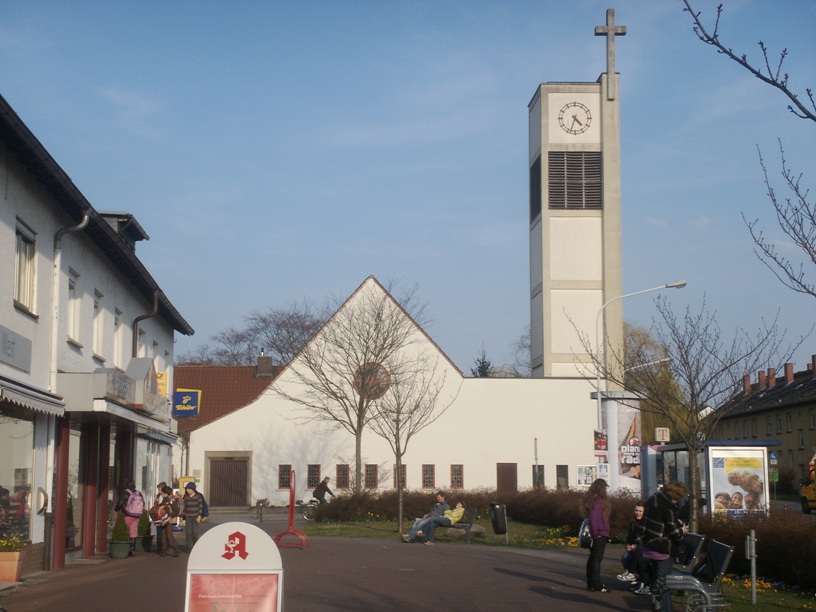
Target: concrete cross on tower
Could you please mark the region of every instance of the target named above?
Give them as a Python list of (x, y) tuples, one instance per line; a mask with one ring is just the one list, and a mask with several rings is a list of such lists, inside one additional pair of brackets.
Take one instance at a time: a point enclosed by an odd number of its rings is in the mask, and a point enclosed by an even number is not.
[(614, 9), (609, 8), (606, 14), (606, 26), (595, 26), (595, 36), (607, 36), (607, 99), (611, 101), (617, 98), (617, 75), (615, 71), (615, 35), (624, 36), (626, 33), (626, 26), (615, 26), (614, 19)]

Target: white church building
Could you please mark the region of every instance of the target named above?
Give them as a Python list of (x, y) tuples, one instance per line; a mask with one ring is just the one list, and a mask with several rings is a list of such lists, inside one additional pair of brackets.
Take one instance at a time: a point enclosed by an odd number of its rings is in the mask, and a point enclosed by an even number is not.
[[(426, 333), (403, 313), (414, 327), (411, 349), (428, 355), (444, 378), (449, 406), (439, 418), (412, 438), (402, 459), (405, 487), (418, 490), (521, 489), (536, 486), (555, 488), (586, 486), (597, 476), (609, 477), (611, 484), (639, 490), (639, 453), (624, 460), (621, 448), (639, 446), (639, 414), (604, 397), (602, 404), (592, 396), (597, 386), (593, 354), (603, 356), (622, 344), (621, 251), (620, 138), (618, 75), (614, 69), (614, 36), (625, 34), (625, 28), (615, 25), (611, 8), (605, 26), (597, 26), (595, 34), (607, 37), (607, 71), (594, 83), (563, 82), (539, 84), (529, 104), (529, 198), (531, 378), (466, 378)], [(325, 476), (332, 478), (331, 488), (345, 490), (354, 474), (355, 437), (345, 429), (330, 426), (326, 421), (310, 420), (296, 394), (305, 392), (302, 383), (303, 351), (260, 386), (257, 396), (238, 406), (208, 406), (208, 398), (219, 395), (203, 390), (200, 412), (217, 411), (218, 417), (202, 418), (200, 426), (180, 424), (179, 431), (188, 430), (186, 444), (176, 448), (175, 464), (197, 480), (213, 506), (242, 506), (266, 498), (276, 505), (288, 503), (290, 470), (296, 472), (296, 496), (302, 499)], [(387, 441), (366, 428), (361, 441), (366, 489), (383, 489), (395, 486), (395, 455)], [(309, 343), (330, 332), (335, 319), (358, 302), (386, 292), (374, 277), (367, 278)], [(213, 376), (195, 377), (195, 366), (176, 366), (176, 390)]]

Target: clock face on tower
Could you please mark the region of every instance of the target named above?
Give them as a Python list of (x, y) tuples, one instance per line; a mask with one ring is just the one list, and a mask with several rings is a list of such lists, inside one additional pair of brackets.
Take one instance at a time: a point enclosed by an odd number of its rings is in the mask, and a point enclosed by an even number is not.
[(558, 117), (558, 122), (560, 126), (566, 133), (574, 135), (581, 134), (588, 130), (592, 122), (592, 118), (588, 107), (581, 103), (576, 101), (572, 101), (563, 106), (559, 112)]

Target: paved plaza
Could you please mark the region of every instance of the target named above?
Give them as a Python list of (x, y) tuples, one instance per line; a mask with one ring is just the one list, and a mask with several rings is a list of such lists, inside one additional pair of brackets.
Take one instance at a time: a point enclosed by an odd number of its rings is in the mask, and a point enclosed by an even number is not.
[[(439, 542), (434, 546), (404, 543), (395, 535), (394, 539), (338, 538), (311, 538), (309, 548), (281, 547), (284, 574), (284, 608), (287, 612), (352, 610), (356, 611), (525, 610), (556, 609), (560, 612), (596, 610), (649, 610), (650, 597), (632, 594), (614, 576), (621, 571), (617, 547), (609, 549), (603, 568), (610, 594), (590, 593), (585, 589), (585, 550), (525, 550), (479, 545), (476, 537), (473, 544)], [(104, 556), (69, 563), (64, 570), (28, 575), (19, 587), (0, 591), (0, 604), (9, 612), (28, 612), (51, 610), (94, 612), (100, 610), (184, 610), (187, 555), (160, 558), (154, 553), (139, 553), (134, 557), (117, 561)], [(211, 525), (240, 520), (260, 527), (273, 536), (286, 529), (285, 515), (266, 515), (260, 524), (251, 513), (211, 515)], [(283, 542), (296, 542), (296, 538), (287, 535)]]

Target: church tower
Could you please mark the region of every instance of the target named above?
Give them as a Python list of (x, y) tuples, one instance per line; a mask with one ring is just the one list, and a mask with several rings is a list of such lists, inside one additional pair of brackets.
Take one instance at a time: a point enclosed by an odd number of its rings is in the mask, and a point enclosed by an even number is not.
[(529, 105), (529, 203), (530, 249), (531, 363), (533, 377), (591, 377), (596, 368), (580, 337), (590, 341), (593, 352), (598, 350), (595, 336), (606, 337), (606, 347), (621, 347), (623, 338), (621, 302), (614, 302), (600, 312), (606, 301), (621, 295), (620, 123), (619, 118), (618, 79), (614, 64), (615, 37), (626, 34), (626, 28), (614, 25), (614, 9), (608, 9), (606, 25), (596, 27), (595, 36), (607, 36), (607, 70), (595, 83), (551, 82), (540, 84)]

